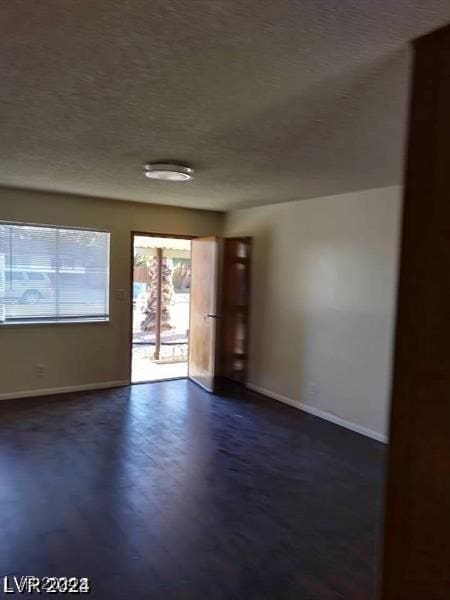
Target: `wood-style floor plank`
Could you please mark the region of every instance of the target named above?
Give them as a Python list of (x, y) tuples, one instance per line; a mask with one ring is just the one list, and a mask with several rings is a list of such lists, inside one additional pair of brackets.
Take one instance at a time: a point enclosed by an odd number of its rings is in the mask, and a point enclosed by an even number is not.
[(384, 445), (251, 392), (237, 389), (214, 397), (186, 380), (116, 389), (2, 402), (0, 406), (0, 569), (1, 575), (68, 575), (89, 577), (93, 588), (90, 597), (101, 599), (231, 599), (360, 600), (374, 597), (381, 522)]

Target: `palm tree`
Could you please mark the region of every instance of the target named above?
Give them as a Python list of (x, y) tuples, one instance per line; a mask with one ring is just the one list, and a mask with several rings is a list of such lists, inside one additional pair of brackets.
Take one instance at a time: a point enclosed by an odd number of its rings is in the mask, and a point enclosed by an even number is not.
[[(149, 259), (148, 265), (149, 273), (149, 292), (145, 312), (146, 316), (141, 326), (143, 331), (156, 332), (157, 317), (158, 293), (158, 258)], [(172, 260), (164, 257), (161, 262), (161, 332), (170, 331), (173, 327), (170, 322), (171, 320), (169, 308), (173, 295)]]

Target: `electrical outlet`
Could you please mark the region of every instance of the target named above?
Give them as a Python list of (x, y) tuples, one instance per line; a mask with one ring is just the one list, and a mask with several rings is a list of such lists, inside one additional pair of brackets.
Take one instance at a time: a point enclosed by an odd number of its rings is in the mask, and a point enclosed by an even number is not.
[(308, 397), (311, 399), (316, 399), (318, 395), (318, 385), (317, 383), (312, 381), (313, 382), (309, 382), (307, 390)]
[(42, 364), (37, 364), (35, 367), (35, 371), (36, 377), (41, 378), (45, 376), (46, 372), (46, 366)]

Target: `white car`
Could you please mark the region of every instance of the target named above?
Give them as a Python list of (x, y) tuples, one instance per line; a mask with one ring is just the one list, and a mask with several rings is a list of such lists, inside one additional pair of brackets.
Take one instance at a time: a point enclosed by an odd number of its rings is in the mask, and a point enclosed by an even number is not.
[(145, 308), (146, 308), (148, 295), (147, 290), (147, 284), (140, 282), (133, 282), (133, 306), (138, 313), (144, 312)]
[(54, 297), (54, 289), (49, 275), (45, 272), (34, 270), (26, 270), (15, 268), (5, 270), (5, 297), (7, 301), (28, 304), (33, 304), (40, 301), (50, 299)]
[(147, 306), (148, 294), (146, 293), (140, 293), (137, 297), (135, 303), (136, 310), (140, 313), (144, 312)]

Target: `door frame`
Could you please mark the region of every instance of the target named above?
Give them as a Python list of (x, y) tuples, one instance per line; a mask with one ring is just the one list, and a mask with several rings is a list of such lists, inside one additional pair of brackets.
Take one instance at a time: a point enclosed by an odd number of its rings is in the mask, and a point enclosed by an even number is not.
[[(133, 294), (134, 272), (134, 243), (135, 237), (158, 237), (160, 238), (192, 240), (197, 238), (198, 236), (152, 232), (145, 232), (137, 230), (132, 230), (130, 233), (130, 247), (129, 270), (129, 317), (128, 340), (128, 377), (129, 385), (134, 385), (184, 379), (187, 377), (179, 377), (157, 380), (152, 380), (133, 383), (132, 378), (133, 337)], [(189, 302), (189, 321), (190, 319), (190, 311), (191, 307)]]
[(450, 97), (450, 24), (415, 40), (409, 104), (408, 142), (406, 148), (406, 170), (404, 178), (401, 246), (390, 414), (390, 432), (384, 501), (385, 514), (380, 597), (384, 600), (399, 600), (405, 598), (426, 598), (432, 600), (448, 598), (448, 567), (450, 559), (449, 523), (450, 488), (448, 484), (448, 458), (450, 447), (450, 405), (448, 398), (450, 383), (450, 355), (448, 345), (450, 326), (448, 315), (450, 288), (448, 273), (450, 265), (450, 208), (448, 203), (450, 154), (449, 136), (450, 124), (448, 109)]

